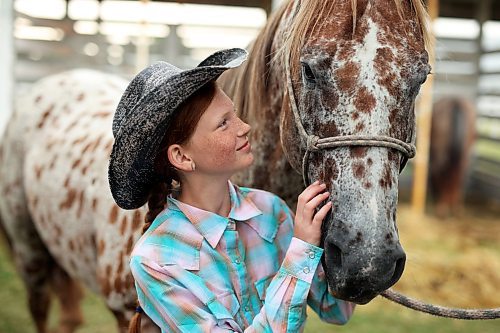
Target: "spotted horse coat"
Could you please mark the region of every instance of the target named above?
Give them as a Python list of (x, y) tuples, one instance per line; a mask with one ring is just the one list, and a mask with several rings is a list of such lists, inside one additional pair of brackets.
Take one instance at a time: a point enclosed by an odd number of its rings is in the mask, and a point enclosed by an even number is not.
[(47, 332), (46, 319), (50, 297), (50, 289), (55, 292), (64, 309), (59, 326), (59, 332), (72, 332), (83, 321), (79, 306), (82, 292), (77, 280), (82, 282), (87, 288), (103, 296), (107, 305), (113, 312), (118, 320), (121, 332), (125, 332), (136, 301), (136, 295), (128, 265), (128, 256), (135, 242), (140, 235), (145, 213), (144, 209), (125, 211), (118, 208), (112, 199), (107, 180), (108, 157), (114, 140), (111, 129), (114, 110), (128, 82), (120, 78), (88, 70), (75, 70), (43, 79), (34, 85), (29, 92), (16, 100), (15, 110), (4, 134), (0, 147), (0, 217), (12, 250), (16, 266), (28, 289), (29, 307), (39, 332)]

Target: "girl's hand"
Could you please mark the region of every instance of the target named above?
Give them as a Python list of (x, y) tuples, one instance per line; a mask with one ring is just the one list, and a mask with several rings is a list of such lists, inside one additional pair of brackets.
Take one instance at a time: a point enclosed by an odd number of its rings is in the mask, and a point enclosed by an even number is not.
[(315, 214), (315, 210), (321, 203), (329, 197), (330, 193), (328, 192), (323, 192), (326, 188), (326, 184), (320, 184), (316, 181), (305, 189), (298, 197), (298, 203), (295, 217), (294, 236), (304, 241), (316, 246), (319, 246), (321, 237), (321, 227), (323, 220), (332, 206), (331, 200), (327, 203)]

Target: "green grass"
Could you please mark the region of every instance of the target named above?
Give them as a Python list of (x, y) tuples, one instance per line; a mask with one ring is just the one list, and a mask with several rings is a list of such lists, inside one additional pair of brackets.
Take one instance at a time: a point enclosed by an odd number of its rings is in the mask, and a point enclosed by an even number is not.
[(314, 312), (310, 311), (309, 319), (305, 331), (308, 333), (329, 332), (382, 333), (454, 333), (465, 332), (498, 333), (500, 330), (500, 321), (485, 321), (479, 322), (463, 321), (433, 317), (425, 314), (421, 314), (392, 304), (386, 300), (377, 298), (368, 305), (363, 306), (359, 306), (351, 320), (344, 326), (338, 327), (326, 324), (320, 321)]
[(496, 137), (500, 137), (500, 119), (480, 118), (476, 120), (476, 127), (478, 134), (486, 136)]
[(480, 156), (488, 158), (500, 162), (500, 144), (496, 142), (492, 141), (484, 140), (478, 140), (476, 143), (476, 151), (478, 156)]
[[(309, 315), (306, 327), (306, 333), (328, 332), (385, 333), (397, 332), (412, 333), (452, 333), (467, 332), (496, 333), (500, 332), (500, 321), (460, 321), (448, 319), (442, 319), (408, 310), (393, 304), (386, 300), (377, 298), (368, 305), (358, 307), (355, 314), (346, 326), (336, 326), (327, 324), (320, 321), (315, 313), (309, 309)], [(26, 293), (2, 242), (0, 243), (0, 333), (34, 333), (35, 329), (28, 312), (26, 298)], [(83, 304), (83, 309), (86, 320), (85, 324), (78, 329), (77, 333), (101, 333), (116, 332), (114, 319), (110, 312), (106, 309), (103, 302), (99, 297), (88, 292)], [(58, 314), (60, 310), (55, 301), (51, 309), (50, 326), (53, 330), (56, 326)]]

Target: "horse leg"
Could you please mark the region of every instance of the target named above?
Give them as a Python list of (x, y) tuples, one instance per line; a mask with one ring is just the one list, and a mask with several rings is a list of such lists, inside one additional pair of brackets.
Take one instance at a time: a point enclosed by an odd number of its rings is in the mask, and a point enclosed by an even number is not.
[[(131, 316), (134, 312), (128, 311), (126, 313), (122, 311), (118, 311), (112, 310), (112, 312), (117, 320), (119, 329), (119, 333), (127, 333), (130, 320)], [(160, 333), (161, 331), (159, 327), (146, 315), (143, 313), (141, 316), (141, 333)]]
[(61, 305), (60, 320), (57, 332), (60, 333), (73, 333), (77, 327), (81, 325), (83, 321), (83, 317), (80, 305), (80, 301), (82, 300), (84, 294), (80, 285), (63, 270), (60, 266), (56, 265), (52, 272), (51, 281), (52, 289), (58, 298)]
[(43, 245), (39, 241), (38, 235), (34, 235), (36, 239), (31, 239), (29, 243), (19, 243), (19, 239), (13, 242), (12, 252), (14, 253), (14, 259), (16, 266), (27, 289), (29, 310), (35, 324), (37, 333), (47, 333), (47, 320), (50, 307), (51, 295), (49, 285), (50, 276), (53, 259)]
[[(50, 287), (49, 282), (54, 261), (40, 237), (26, 209), (23, 209), (22, 201), (16, 201), (21, 203), (13, 204), (7, 203), (4, 196), (5, 201), (1, 202), (2, 206), (0, 219), (2, 224), (2, 228), (8, 241), (9, 248), (12, 255), (17, 270), (26, 288), (28, 301), (29, 310), (38, 333), (47, 333), (47, 321), (51, 298)], [(13, 200), (14, 194), (7, 198)], [(15, 193), (12, 189), (12, 194)]]
[(446, 182), (446, 178), (442, 178), (441, 174), (434, 175), (432, 180), (431, 187), (433, 189), (433, 193), (435, 204), (434, 212), (436, 216), (440, 218), (444, 218), (448, 216), (449, 210), (448, 202), (449, 192), (447, 189), (448, 183)]
[(435, 213), (437, 217), (442, 218), (447, 218), (449, 213), (449, 207), (446, 201), (447, 201), (445, 197), (444, 196), (440, 198), (440, 199), (436, 204), (435, 209)]
[(451, 215), (455, 216), (459, 215), (460, 205), (461, 207), (462, 189), (463, 184), (462, 177), (462, 172), (460, 164), (459, 164), (452, 169), (451, 169), (448, 176), (448, 180), (449, 184), (447, 188), (448, 189), (447, 202), (448, 208)]
[(453, 207), (452, 212), (455, 217), (462, 217), (465, 215), (464, 200), (465, 182), (466, 170), (467, 164), (466, 166), (465, 155), (456, 170), (457, 175), (456, 176), (456, 181), (452, 190), (450, 202), (450, 206)]
[[(133, 305), (129, 303), (125, 304), (125, 310), (115, 310), (111, 309), (111, 310), (117, 321), (118, 327), (118, 333), (127, 333), (129, 324), (131, 319), (135, 312), (135, 301)], [(161, 331), (159, 327), (146, 315), (143, 312), (141, 315), (141, 333), (160, 333)]]
[(29, 297), (28, 302), (31, 315), (35, 323), (35, 326), (38, 333), (47, 333), (47, 323), (48, 313), (50, 306), (51, 297), (50, 296), (50, 292), (46, 286), (40, 288), (34, 288), (32, 289), (28, 288)]
[[(51, 269), (54, 263), (53, 259), (40, 238), (33, 223), (26, 209), (22, 208), (22, 204), (12, 205), (3, 198), (5, 201), (0, 202), (1, 209), (0, 214), (0, 222), (2, 225), (2, 232), (5, 236), (9, 250), (13, 258), (14, 264), (27, 290), (27, 298), (29, 309), (31, 315), (38, 333), (47, 333), (47, 320), (50, 307), (51, 296), (49, 286), (49, 281)], [(15, 191), (13, 190), (9, 199), (13, 199)]]
[(111, 310), (117, 321), (117, 322), (119, 333), (127, 333), (128, 331), (129, 320), (128, 320), (126, 315), (123, 311), (113, 310), (111, 308)]

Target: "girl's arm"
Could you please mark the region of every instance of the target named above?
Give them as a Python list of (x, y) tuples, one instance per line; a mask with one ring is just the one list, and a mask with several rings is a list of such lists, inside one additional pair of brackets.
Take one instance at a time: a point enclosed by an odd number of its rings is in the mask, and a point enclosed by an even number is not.
[[(294, 235), (301, 238), (310, 243), (310, 250), (309, 258), (315, 258), (318, 262), (324, 250), (318, 247), (321, 237), (320, 228), (323, 220), (326, 215), (325, 210), (331, 209), (331, 203), (327, 203), (315, 214), (316, 208), (320, 207), (320, 202), (328, 197), (329, 192), (321, 193), (325, 186), (316, 181), (303, 191), (299, 197), (297, 208), (297, 213), (295, 216), (283, 200), (281, 202), (282, 208), (287, 215), (290, 223), (294, 224)], [(319, 264), (312, 280), (309, 293), (307, 297), (307, 302), (323, 321), (338, 324), (345, 324), (350, 318), (356, 305), (353, 303), (337, 299), (328, 293), (328, 287), (322, 265)]]

